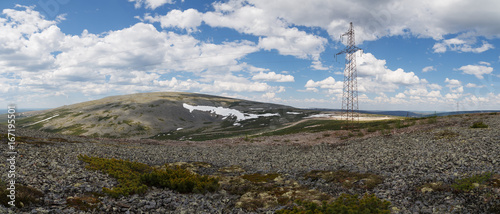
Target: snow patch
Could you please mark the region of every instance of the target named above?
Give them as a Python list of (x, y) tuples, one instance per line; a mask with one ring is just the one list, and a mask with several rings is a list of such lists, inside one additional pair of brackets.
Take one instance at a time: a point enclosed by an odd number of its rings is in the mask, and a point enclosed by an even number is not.
[(296, 115), (303, 114), (300, 112), (287, 112), (287, 114)]
[(30, 126), (43, 122), (47, 121), (60, 115), (58, 114), (57, 114), (53, 116), (42, 120), (36, 122), (25, 126), (24, 127)]
[(237, 110), (222, 107), (202, 106), (194, 106), (184, 103), (183, 102), (183, 107), (187, 109), (192, 113), (193, 109), (194, 110), (204, 111), (223, 116), (223, 120), (230, 116), (234, 116), (237, 118), (236, 121), (239, 121), (251, 119), (255, 119), (259, 117), (263, 117), (280, 116), (280, 114), (276, 113), (257, 114), (253, 114), (243, 113)]
[(334, 116), (331, 114), (315, 114), (317, 115), (312, 115), (305, 118), (330, 118)]

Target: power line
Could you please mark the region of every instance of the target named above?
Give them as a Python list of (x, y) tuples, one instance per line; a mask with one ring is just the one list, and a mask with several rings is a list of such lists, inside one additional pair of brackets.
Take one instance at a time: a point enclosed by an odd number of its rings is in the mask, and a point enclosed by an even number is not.
[(343, 87), (342, 108), (342, 114), (341, 116), (342, 120), (345, 120), (347, 129), (354, 127), (354, 121), (359, 122), (358, 105), (357, 75), (356, 64), (356, 57), (355, 55), (356, 51), (361, 50), (361, 49), (355, 46), (354, 35), (354, 31), (352, 22), (350, 22), (350, 26), (349, 30), (345, 33), (341, 35), (341, 40), (345, 36), (347, 36), (347, 47), (335, 55), (346, 54), (345, 62), (344, 79)]

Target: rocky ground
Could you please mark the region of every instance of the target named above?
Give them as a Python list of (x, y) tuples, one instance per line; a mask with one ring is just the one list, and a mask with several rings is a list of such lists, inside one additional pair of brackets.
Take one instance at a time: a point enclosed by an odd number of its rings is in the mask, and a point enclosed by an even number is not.
[[(373, 193), (378, 197), (391, 202), (392, 213), (496, 213), (500, 206), (500, 190), (498, 185), (480, 185), (468, 192), (434, 189), (432, 183), (444, 186), (451, 184), (457, 179), (491, 171), (496, 177), (500, 172), (500, 115), (482, 114), (439, 118), (436, 122), (421, 120), (414, 126), (381, 134), (373, 134), (340, 140), (337, 133), (333, 132), (242, 139), (226, 139), (204, 142), (177, 142), (173, 141), (97, 139), (57, 135), (18, 129), (16, 133), (25, 138), (20, 138), (16, 149), (19, 153), (16, 164), (16, 182), (32, 187), (45, 193), (38, 204), (27, 205), (23, 208), (6, 208), (0, 205), (0, 213), (10, 212), (21, 213), (252, 213), (265, 213), (291, 206), (291, 203), (266, 203), (275, 199), (266, 194), (250, 193), (237, 194), (224, 188), (214, 193), (200, 194), (181, 194), (171, 190), (152, 188), (144, 195), (134, 195), (116, 199), (102, 194), (102, 187), (112, 187), (117, 184), (116, 180), (101, 172), (84, 169), (86, 164), (76, 159), (79, 154), (101, 157), (126, 159), (156, 166), (168, 163), (182, 162), (198, 173), (221, 176), (221, 181), (252, 173), (277, 173), (278, 177), (272, 181), (286, 191), (301, 195), (300, 191), (319, 196), (313, 200), (331, 197), (337, 197), (342, 193), (362, 194), (366, 192)], [(383, 182), (371, 189), (350, 187), (321, 179), (315, 180), (303, 176), (312, 170), (345, 170), (351, 172), (375, 174), (383, 178)], [(83, 200), (88, 206), (84, 209), (69, 203), (76, 198)], [(476, 121), (483, 121), (489, 128), (469, 128)], [(0, 177), (5, 181), (9, 181), (6, 171)], [(5, 141), (0, 150), (4, 154), (7, 149)], [(3, 168), (8, 169), (7, 162), (2, 162)], [(252, 206), (244, 204), (252, 200)], [(253, 199), (262, 199), (260, 204)], [(3, 127), (0, 133), (7, 133)]]

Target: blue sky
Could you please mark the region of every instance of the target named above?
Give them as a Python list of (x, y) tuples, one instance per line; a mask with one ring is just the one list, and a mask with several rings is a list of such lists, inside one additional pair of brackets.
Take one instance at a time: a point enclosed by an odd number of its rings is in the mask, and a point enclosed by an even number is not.
[(13, 102), (20, 108), (51, 108), (110, 96), (143, 92), (170, 91), (186, 91), (283, 104), (299, 107), (341, 108), (344, 61), (343, 57), (335, 59), (334, 55), (345, 47), (339, 36), (348, 30), (349, 22), (354, 22), (357, 45), (364, 51), (357, 53), (359, 107), (363, 110), (455, 111), (459, 102), (459, 110), (500, 110), (500, 12), (500, 2), (493, 0), (473, 0), (413, 1), (388, 0), (382, 2), (366, 0), (349, 1), (327, 0), (300, 1), (296, 0), (230, 0), (226, 1), (184, 0), (2, 0), (0, 4), (0, 102), (5, 106)]

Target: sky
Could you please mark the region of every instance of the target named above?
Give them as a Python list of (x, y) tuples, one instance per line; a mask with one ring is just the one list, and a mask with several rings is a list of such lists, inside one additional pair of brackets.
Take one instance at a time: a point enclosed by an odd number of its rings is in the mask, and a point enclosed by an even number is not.
[(15, 104), (20, 108), (52, 108), (117, 95), (163, 91), (192, 92), (282, 104), (303, 108), (341, 108), (345, 61), (345, 55), (334, 56), (345, 48), (346, 37), (341, 38), (353, 21), (356, 45), (363, 50), (356, 53), (359, 110), (461, 111), (474, 110), (500, 110), (500, 0), (385, 0), (381, 1), (363, 0), (271, 0), (227, 0), (223, 1), (191, 0), (1, 0), (0, 5), (0, 102), (6, 109), (8, 104)]

